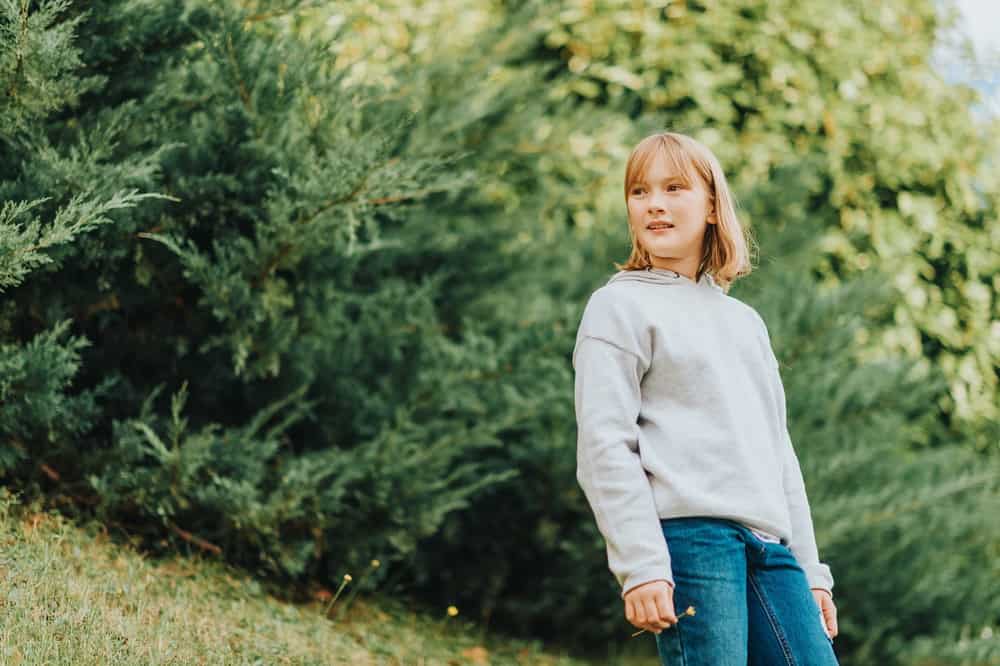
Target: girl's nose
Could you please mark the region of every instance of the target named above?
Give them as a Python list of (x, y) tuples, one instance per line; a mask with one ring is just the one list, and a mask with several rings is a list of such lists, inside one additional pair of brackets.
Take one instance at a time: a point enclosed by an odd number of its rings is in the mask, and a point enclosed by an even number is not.
[(649, 206), (650, 212), (662, 212), (666, 210), (665, 204), (662, 198), (655, 195), (650, 198)]
[(649, 205), (651, 211), (661, 211), (666, 210), (665, 201), (666, 197), (661, 193), (655, 191), (650, 194)]

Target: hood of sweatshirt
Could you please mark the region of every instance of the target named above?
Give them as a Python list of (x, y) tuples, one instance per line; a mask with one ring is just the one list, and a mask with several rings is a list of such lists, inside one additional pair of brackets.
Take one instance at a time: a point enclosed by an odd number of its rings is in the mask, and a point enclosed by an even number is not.
[(716, 282), (710, 273), (705, 271), (697, 282), (688, 277), (670, 269), (652, 268), (618, 271), (609, 279), (607, 284), (629, 281), (663, 285), (691, 285), (701, 288), (712, 289), (720, 293), (724, 293), (724, 289)]

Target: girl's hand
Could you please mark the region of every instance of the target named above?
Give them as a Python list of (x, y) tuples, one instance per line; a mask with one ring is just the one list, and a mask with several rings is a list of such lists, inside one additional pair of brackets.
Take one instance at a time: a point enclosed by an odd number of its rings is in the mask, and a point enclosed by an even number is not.
[(641, 585), (629, 591), (624, 597), (626, 619), (635, 626), (659, 634), (661, 630), (669, 627), (678, 622), (674, 609), (673, 598), (673, 586), (665, 580), (655, 580)]
[(821, 618), (827, 635), (832, 639), (838, 634), (837, 621), (837, 610), (830, 592), (824, 589), (818, 588), (812, 588), (812, 592), (817, 605), (820, 609)]

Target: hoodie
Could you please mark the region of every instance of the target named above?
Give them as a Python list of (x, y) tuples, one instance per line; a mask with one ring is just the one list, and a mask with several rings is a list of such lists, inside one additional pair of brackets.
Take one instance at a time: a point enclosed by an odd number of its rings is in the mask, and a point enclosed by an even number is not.
[(619, 271), (589, 297), (580, 322), (573, 353), (577, 431), (577, 476), (607, 547), (608, 565), (625, 594), (636, 586), (659, 578), (674, 584), (670, 555), (659, 519), (692, 516), (724, 517), (775, 537), (788, 546), (805, 573), (810, 587), (832, 591), (833, 581), (829, 566), (819, 561), (805, 485), (787, 427), (784, 389), (765, 323), (753, 307), (725, 293), (708, 272), (695, 281), (670, 269)]

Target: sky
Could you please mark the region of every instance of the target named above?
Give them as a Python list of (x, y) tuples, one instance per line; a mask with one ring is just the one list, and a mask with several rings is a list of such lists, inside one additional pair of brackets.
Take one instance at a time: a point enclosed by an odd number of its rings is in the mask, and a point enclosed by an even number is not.
[(955, 28), (972, 40), (975, 53), (973, 63), (963, 62), (946, 44), (940, 48), (935, 59), (942, 74), (947, 80), (963, 82), (981, 91), (984, 97), (983, 105), (974, 112), (987, 116), (1000, 117), (1000, 0), (940, 0), (938, 6), (955, 6), (960, 12), (959, 24)]
[(978, 47), (991, 46), (995, 49), (1000, 48), (1000, 3), (995, 0), (958, 0), (956, 3), (963, 16), (964, 27), (969, 33)]

